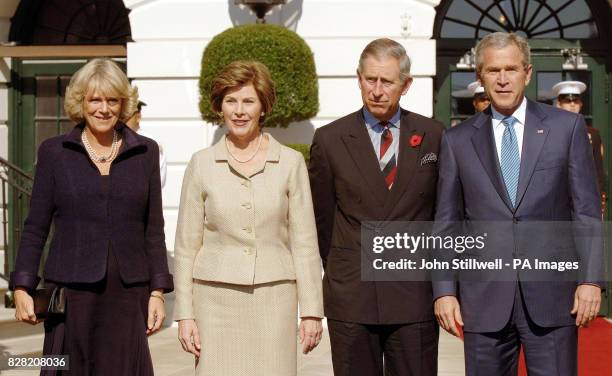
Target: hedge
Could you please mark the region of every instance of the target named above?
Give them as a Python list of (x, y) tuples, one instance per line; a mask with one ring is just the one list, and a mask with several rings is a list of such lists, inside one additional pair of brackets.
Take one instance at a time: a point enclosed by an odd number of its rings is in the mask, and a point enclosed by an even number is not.
[(210, 106), (210, 87), (215, 76), (230, 63), (237, 60), (256, 60), (266, 65), (270, 71), (276, 86), (277, 101), (271, 114), (267, 116), (264, 126), (271, 127), (279, 126), (286, 127), (292, 122), (306, 120), (316, 115), (319, 107), (318, 98), (318, 87), (317, 76), (312, 52), (302, 38), (295, 33), (280, 26), (266, 24), (244, 25), (231, 28), (214, 37), (203, 52), (199, 85), (200, 91), (200, 111), (204, 120), (216, 124), (221, 124), (222, 120), (212, 110)]

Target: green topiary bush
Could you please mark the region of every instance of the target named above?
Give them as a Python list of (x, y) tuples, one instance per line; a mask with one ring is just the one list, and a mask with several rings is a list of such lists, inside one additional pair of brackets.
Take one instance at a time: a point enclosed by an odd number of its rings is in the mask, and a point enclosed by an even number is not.
[(277, 101), (271, 114), (267, 116), (264, 126), (271, 127), (279, 126), (287, 127), (291, 122), (305, 120), (315, 116), (318, 111), (318, 85), (316, 71), (312, 52), (302, 38), (295, 33), (280, 26), (264, 24), (238, 26), (231, 28), (214, 37), (203, 53), (199, 85), (200, 91), (200, 111), (204, 120), (218, 124), (222, 121), (212, 110), (210, 103), (210, 87), (215, 76), (226, 66), (230, 63), (237, 60), (256, 60), (266, 65), (270, 71), (276, 86)]

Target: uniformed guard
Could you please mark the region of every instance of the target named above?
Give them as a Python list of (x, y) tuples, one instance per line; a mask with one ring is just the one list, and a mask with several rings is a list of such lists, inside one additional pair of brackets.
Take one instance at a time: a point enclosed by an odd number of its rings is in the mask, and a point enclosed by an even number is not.
[(472, 93), (473, 99), (473, 105), (476, 112), (481, 112), (489, 106), (490, 100), (484, 89), (481, 85), (479, 81), (474, 81), (467, 86), (468, 90)]
[[(587, 87), (585, 83), (578, 81), (562, 81), (552, 87), (553, 92), (557, 100), (557, 107), (576, 113), (580, 113), (583, 106), (582, 95), (585, 91)], [(604, 147), (602, 143), (600, 132), (589, 123), (587, 122), (587, 128), (589, 139), (593, 148), (593, 152), (598, 178), (598, 184), (600, 189), (602, 201), (602, 217), (605, 211), (607, 195), (606, 190), (606, 178), (603, 164), (604, 156)]]

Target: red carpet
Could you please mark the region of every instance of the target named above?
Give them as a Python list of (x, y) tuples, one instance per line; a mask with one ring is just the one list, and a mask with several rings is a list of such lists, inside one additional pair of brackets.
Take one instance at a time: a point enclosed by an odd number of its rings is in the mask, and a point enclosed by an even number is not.
[[(578, 357), (579, 369), (578, 376), (600, 376), (612, 374), (611, 368), (609, 360), (612, 354), (612, 324), (600, 317), (593, 321), (588, 328), (583, 328), (579, 329)], [(519, 376), (527, 376), (523, 355), (522, 353), (519, 365)]]

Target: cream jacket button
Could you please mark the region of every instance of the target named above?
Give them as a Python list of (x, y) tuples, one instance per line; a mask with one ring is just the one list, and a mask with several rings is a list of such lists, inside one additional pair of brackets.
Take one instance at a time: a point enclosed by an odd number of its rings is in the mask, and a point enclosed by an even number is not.
[(250, 233), (252, 232), (252, 230), (251, 226), (247, 226), (243, 228), (245, 232)]
[(241, 205), (246, 209), (251, 209), (251, 204), (249, 203), (245, 203)]

